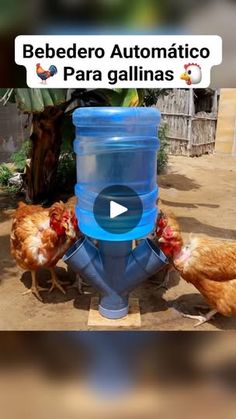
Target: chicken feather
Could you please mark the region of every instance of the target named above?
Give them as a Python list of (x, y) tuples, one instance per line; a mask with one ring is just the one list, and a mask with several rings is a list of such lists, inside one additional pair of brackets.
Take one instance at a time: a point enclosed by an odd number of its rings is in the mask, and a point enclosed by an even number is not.
[[(21, 202), (18, 207), (14, 215), (10, 240), (11, 242), (11, 253), (20, 267), (26, 270), (35, 271), (42, 267), (49, 268), (54, 268), (59, 260), (73, 243), (81, 233), (79, 232), (72, 203), (67, 205), (62, 202), (58, 202), (54, 204), (49, 208), (44, 208), (39, 205), (27, 205)], [(56, 286), (62, 290), (58, 285), (54, 275), (53, 274), (54, 287)], [(33, 291), (39, 298), (39, 295), (34, 287)]]
[(173, 258), (173, 263), (175, 267), (180, 273), (182, 278), (188, 282), (192, 283), (206, 299), (211, 306), (217, 309), (217, 311), (226, 316), (231, 316), (236, 314), (236, 243), (222, 240), (217, 240), (210, 238), (192, 236), (189, 241), (182, 249), (180, 253)]
[[(205, 298), (209, 304), (214, 309), (210, 312), (213, 316), (217, 311), (225, 316), (232, 316), (236, 314), (236, 242), (197, 236), (191, 234), (188, 242), (184, 245), (180, 229), (177, 221), (173, 213), (167, 211), (163, 212), (158, 222), (159, 226), (156, 232), (156, 236), (154, 240), (172, 261), (173, 265), (185, 281), (192, 283)], [(205, 322), (203, 316), (202, 319), (198, 324)], [(207, 315), (205, 320), (209, 320), (211, 316)]]

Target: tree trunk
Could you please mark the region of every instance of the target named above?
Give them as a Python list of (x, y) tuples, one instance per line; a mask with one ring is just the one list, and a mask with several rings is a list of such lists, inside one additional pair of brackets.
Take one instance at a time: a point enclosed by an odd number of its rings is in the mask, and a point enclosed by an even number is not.
[(42, 113), (37, 113), (33, 114), (32, 125), (32, 135), (31, 133), (32, 147), (30, 165), (26, 170), (26, 196), (27, 200), (36, 203), (48, 202), (52, 197), (55, 185), (56, 176), (60, 152), (61, 142), (61, 126), (64, 113), (62, 109), (55, 107), (46, 108)]

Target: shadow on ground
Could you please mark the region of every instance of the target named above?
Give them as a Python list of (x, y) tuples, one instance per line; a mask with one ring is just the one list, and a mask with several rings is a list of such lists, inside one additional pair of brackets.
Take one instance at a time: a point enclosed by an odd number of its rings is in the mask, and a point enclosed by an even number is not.
[(196, 209), (200, 207), (209, 208), (215, 209), (220, 207), (220, 206), (216, 204), (196, 203), (186, 203), (174, 202), (162, 199), (161, 198), (161, 203), (169, 207), (184, 208)]
[[(50, 293), (47, 291), (41, 291), (40, 294), (42, 298), (44, 304), (55, 304), (64, 302), (69, 301), (75, 299), (78, 295), (78, 291), (74, 285), (72, 288), (73, 283), (69, 278), (65, 269), (60, 267), (56, 267), (55, 270), (57, 276), (66, 292), (64, 295), (60, 290), (55, 289)], [(46, 281), (50, 281), (50, 271), (46, 269), (39, 269), (37, 273), (38, 284), (43, 287), (50, 289), (51, 284)], [(24, 285), (26, 289), (30, 289), (32, 281), (31, 280), (31, 273), (28, 271), (24, 272), (20, 280)], [(34, 296), (36, 299), (38, 297)], [(70, 282), (70, 284), (67, 283)]]
[(162, 270), (162, 271), (146, 280), (137, 290), (137, 295), (140, 299), (140, 306), (141, 314), (150, 313), (154, 313), (168, 310), (169, 306), (168, 301), (163, 298), (166, 291), (177, 286), (180, 281), (180, 277), (178, 273), (174, 270), (170, 271), (168, 283), (165, 285), (163, 282), (166, 277), (167, 272), (167, 268)]
[(14, 194), (15, 193), (10, 193), (1, 189), (0, 190), (0, 210), (7, 209), (15, 209), (17, 206), (19, 201), (24, 200), (24, 195), (20, 193)]
[(10, 218), (11, 220), (15, 211), (16, 210), (12, 209), (10, 210), (1, 210), (0, 215), (0, 223), (2, 223), (10, 220)]
[(9, 273), (9, 269), (14, 267), (15, 265), (13, 258), (9, 257), (10, 253), (10, 236), (8, 235), (2, 235), (4, 236), (0, 236), (0, 269), (1, 275), (0, 280), (2, 280), (4, 275)]
[[(174, 308), (181, 313), (193, 315), (206, 314), (211, 308), (207, 304), (206, 300), (202, 296), (201, 294), (197, 293), (193, 293), (189, 294), (184, 294), (180, 296), (174, 300), (169, 300), (168, 303), (169, 307), (173, 307)], [(214, 325), (217, 329), (224, 330), (229, 330), (236, 329), (236, 316), (229, 318), (217, 313), (209, 322), (205, 323), (202, 327), (206, 326), (208, 323)], [(195, 324), (198, 321), (193, 319), (188, 319), (190, 323), (190, 326)], [(201, 326), (197, 326), (199, 327), (195, 328), (201, 330)]]
[(236, 240), (236, 230), (234, 229), (228, 229), (220, 227), (217, 227), (200, 222), (200, 221), (193, 217), (178, 217), (178, 221), (180, 222), (181, 227), (183, 227), (183, 231), (189, 233), (196, 233), (205, 234), (209, 236), (214, 237), (232, 240)]
[(192, 179), (187, 177), (187, 176), (173, 172), (172, 173), (158, 176), (158, 186), (164, 189), (169, 189), (171, 188), (182, 191), (187, 191), (199, 189), (202, 186), (196, 182)]

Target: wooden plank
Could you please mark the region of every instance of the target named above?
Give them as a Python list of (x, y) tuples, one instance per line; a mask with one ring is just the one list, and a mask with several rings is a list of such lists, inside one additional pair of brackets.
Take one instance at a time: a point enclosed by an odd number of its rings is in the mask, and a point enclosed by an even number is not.
[(190, 118), (188, 121), (188, 132), (187, 130), (188, 145), (187, 150), (188, 148), (189, 153), (191, 153), (192, 139), (192, 118), (194, 110), (194, 103), (193, 90), (191, 87), (189, 90), (189, 109), (188, 111)]
[(191, 115), (183, 113), (167, 112), (162, 112), (161, 110), (161, 114), (164, 116), (170, 116), (185, 117), (190, 118), (191, 116)]
[(188, 139), (183, 137), (171, 136), (167, 135), (166, 137), (167, 139), (171, 139), (180, 141), (184, 141), (188, 142)]
[(212, 112), (216, 117), (217, 120), (218, 106), (218, 97), (219, 91), (216, 89), (214, 93), (213, 103), (212, 108)]
[(215, 144), (215, 141), (210, 141), (212, 142), (208, 142), (200, 143), (192, 144), (192, 147), (195, 147), (208, 145)]
[(219, 109), (216, 136), (216, 140), (215, 149), (216, 153), (233, 155), (234, 149), (235, 124), (236, 106), (236, 88), (222, 88), (220, 91)]
[(207, 120), (213, 121), (217, 121), (217, 118), (213, 117), (197, 116), (196, 116), (192, 118), (192, 121), (198, 120), (202, 120), (209, 121)]
[(88, 327), (97, 327), (120, 328), (137, 328), (141, 327), (141, 317), (139, 305), (139, 300), (136, 298), (129, 298), (129, 311), (128, 315), (120, 319), (108, 319), (100, 315), (99, 310), (98, 312), (99, 298), (97, 297), (92, 297), (91, 300), (90, 309), (88, 319)]
[(234, 131), (233, 140), (232, 155), (235, 156), (236, 156), (236, 119), (235, 117)]

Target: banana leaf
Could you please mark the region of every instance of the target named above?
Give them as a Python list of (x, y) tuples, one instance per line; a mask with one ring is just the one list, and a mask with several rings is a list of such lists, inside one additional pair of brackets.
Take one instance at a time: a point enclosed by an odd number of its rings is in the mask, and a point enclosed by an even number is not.
[(127, 107), (138, 106), (142, 104), (142, 102), (139, 97), (138, 90), (136, 89), (98, 89), (96, 92), (99, 97), (99, 95), (104, 99), (105, 99), (108, 105), (113, 106), (125, 106)]
[[(0, 102), (4, 105), (9, 101), (16, 102), (18, 108), (25, 113), (38, 113), (43, 112), (46, 107), (59, 106), (70, 102), (70, 98), (67, 97), (68, 89), (61, 89), (19, 88), (15, 89), (0, 89)], [(139, 90), (135, 89), (120, 89), (116, 88), (114, 89), (94, 89), (91, 93), (89, 89), (84, 89), (84, 96), (87, 103), (90, 95), (97, 98), (99, 104), (99, 97), (103, 106), (124, 106), (128, 107), (141, 105), (143, 98), (142, 89)]]
[(16, 102), (19, 108), (24, 112), (28, 113), (32, 113), (43, 112), (46, 107), (53, 106), (57, 106), (62, 104), (66, 102), (67, 89), (44, 89), (36, 88), (34, 89), (15, 89)]

